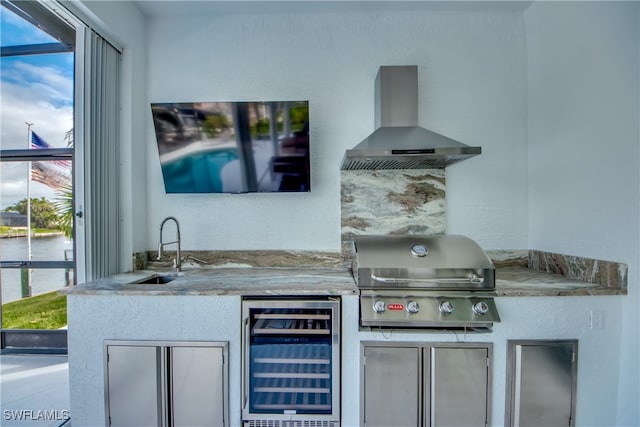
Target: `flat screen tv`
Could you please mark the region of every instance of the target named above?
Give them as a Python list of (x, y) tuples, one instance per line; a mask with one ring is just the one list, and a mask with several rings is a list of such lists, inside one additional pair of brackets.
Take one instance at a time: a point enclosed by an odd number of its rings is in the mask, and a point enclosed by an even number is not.
[(276, 101), (272, 102), (201, 102), (179, 103), (152, 103), (151, 107), (165, 189), (166, 193), (238, 193), (261, 192), (310, 192), (309, 128), (308, 101)]

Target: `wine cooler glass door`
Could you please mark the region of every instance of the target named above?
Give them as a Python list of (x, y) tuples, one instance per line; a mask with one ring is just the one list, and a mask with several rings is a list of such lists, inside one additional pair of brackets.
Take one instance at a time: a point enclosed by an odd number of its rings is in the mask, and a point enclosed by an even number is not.
[(247, 331), (245, 355), (246, 371), (245, 385), (248, 389), (248, 411), (251, 415), (270, 414), (315, 416), (330, 415), (335, 413), (334, 399), (338, 382), (334, 381), (334, 372), (339, 372), (334, 364), (340, 359), (333, 354), (339, 342), (333, 322), (338, 310), (331, 306), (305, 307), (283, 307), (278, 305), (271, 307), (250, 307), (245, 310)]

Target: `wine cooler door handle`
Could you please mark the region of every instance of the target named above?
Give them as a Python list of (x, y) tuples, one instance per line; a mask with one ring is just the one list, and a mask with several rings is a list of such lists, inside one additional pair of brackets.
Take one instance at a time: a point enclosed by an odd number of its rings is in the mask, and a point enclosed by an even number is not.
[(243, 321), (244, 342), (243, 343), (243, 361), (242, 380), (244, 385), (243, 390), (243, 410), (246, 410), (247, 405), (248, 401), (248, 389), (249, 385), (248, 376), (249, 367), (248, 363), (249, 341), (249, 318), (245, 317)]

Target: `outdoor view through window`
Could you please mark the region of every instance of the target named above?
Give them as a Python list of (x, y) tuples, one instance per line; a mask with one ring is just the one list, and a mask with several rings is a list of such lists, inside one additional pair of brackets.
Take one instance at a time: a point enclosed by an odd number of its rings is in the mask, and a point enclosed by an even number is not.
[(73, 282), (73, 189), (72, 185), (73, 147), (73, 115), (74, 61), (73, 32), (54, 16), (42, 11), (25, 9), (22, 4), (38, 2), (3, 2), (0, 8), (2, 49), (0, 99), (1, 127), (0, 150), (0, 240), (2, 323), (2, 329), (58, 329), (66, 326), (66, 299), (56, 291)]

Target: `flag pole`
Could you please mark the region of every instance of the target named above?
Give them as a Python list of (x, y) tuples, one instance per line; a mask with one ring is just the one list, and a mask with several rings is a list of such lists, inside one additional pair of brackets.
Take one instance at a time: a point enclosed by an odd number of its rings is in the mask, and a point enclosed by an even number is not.
[[(28, 165), (27, 194), (27, 228), (28, 258), (29, 264), (32, 260), (31, 224), (31, 196), (30, 192), (32, 169), (32, 162), (29, 160)], [(25, 273), (23, 269), (22, 292), (22, 298), (31, 296), (32, 291), (31, 284), (31, 269), (27, 268)], [(33, 123), (24, 122), (28, 128), (27, 148), (30, 149), (31, 145), (32, 133), (31, 128)]]

